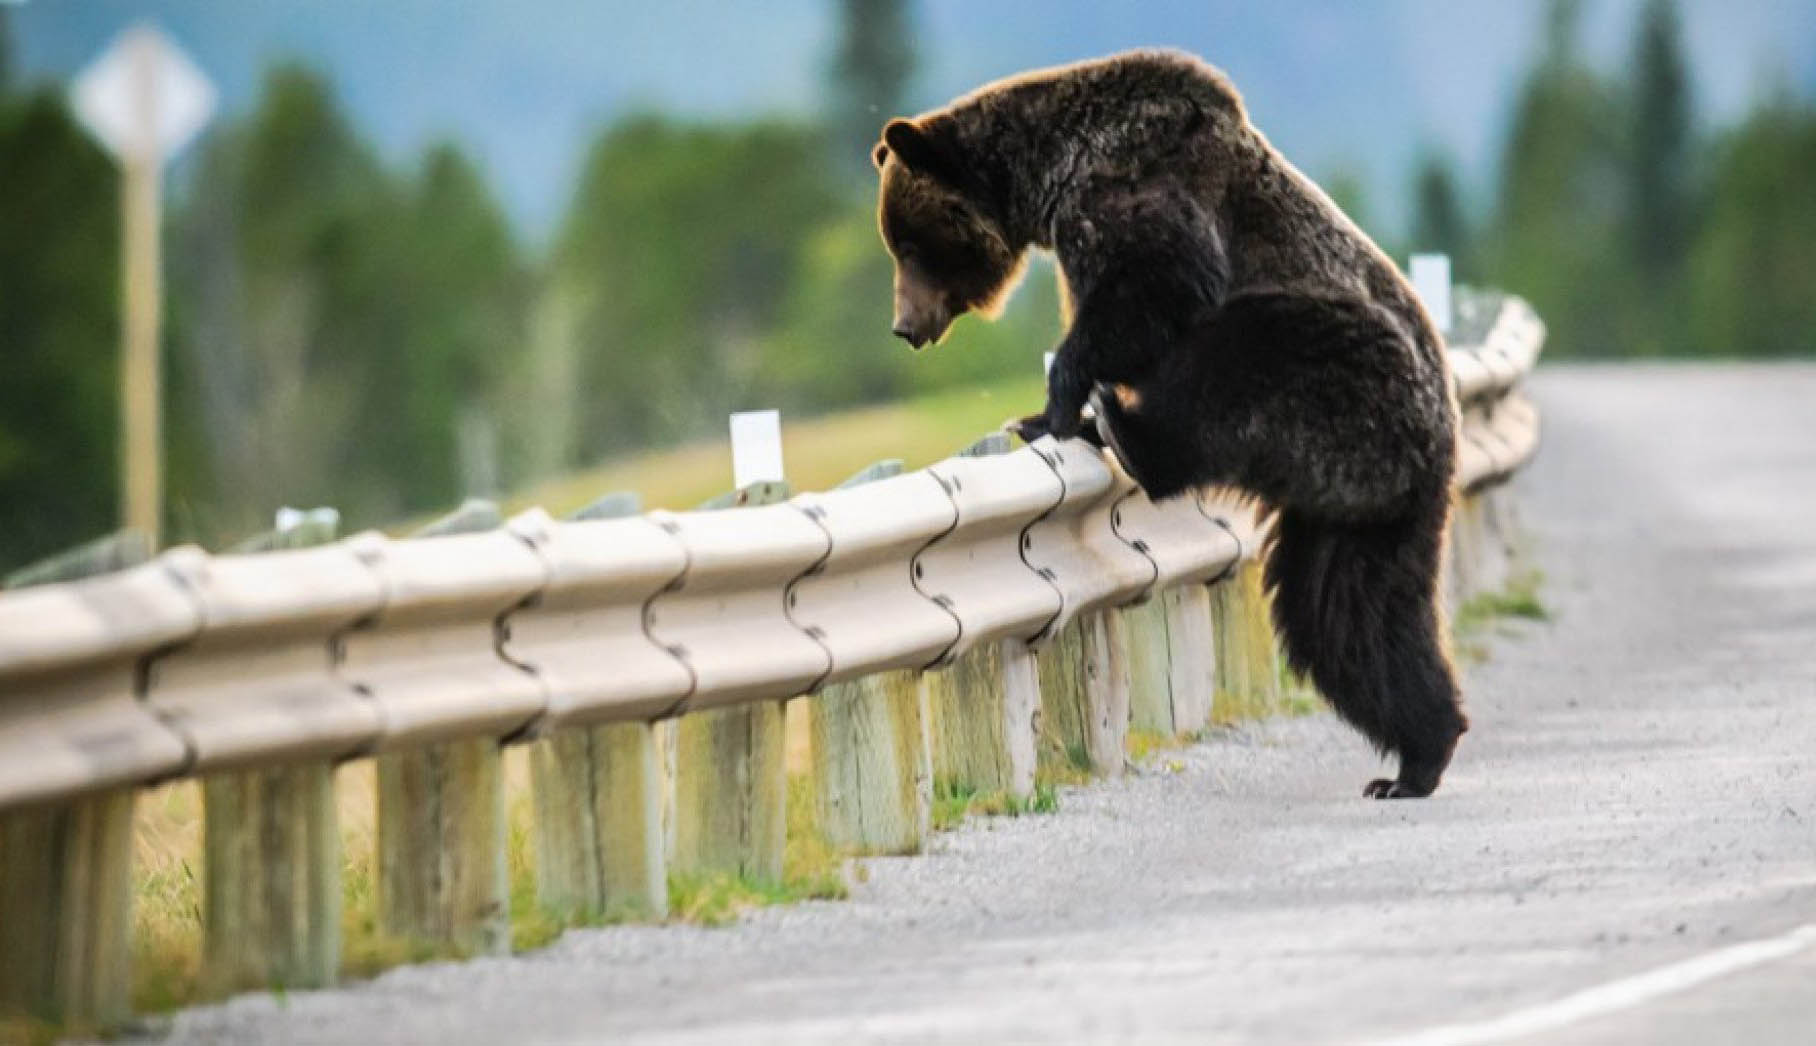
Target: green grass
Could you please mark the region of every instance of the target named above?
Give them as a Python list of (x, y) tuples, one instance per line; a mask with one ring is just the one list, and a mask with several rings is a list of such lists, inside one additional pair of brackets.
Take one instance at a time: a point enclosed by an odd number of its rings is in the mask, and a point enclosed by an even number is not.
[(825, 840), (819, 826), (812, 778), (804, 774), (791, 775), (788, 788), (787, 830), (782, 879), (778, 882), (738, 874), (670, 875), (668, 884), (670, 920), (706, 926), (724, 926), (736, 921), (741, 912), (754, 907), (796, 903), (806, 900), (840, 900), (850, 896), (842, 858)]
[(1485, 639), (1496, 626), (1511, 621), (1547, 622), (1552, 616), (1538, 595), (1544, 579), (1541, 571), (1530, 569), (1513, 574), (1501, 590), (1476, 594), (1462, 604), (1452, 618), (1452, 649), (1459, 659), (1471, 664), (1480, 664), (1489, 658), (1489, 649)]
[[(946, 390), (897, 404), (879, 405), (811, 418), (785, 418), (783, 429), (784, 458), (791, 486), (798, 491), (830, 489), (860, 469), (882, 459), (901, 458), (909, 471), (950, 456), (980, 436), (997, 430), (1005, 420), (1036, 410), (1045, 398), (1041, 378), (1032, 377)], [(523, 490), (505, 502), (509, 512), (539, 505), (555, 516), (570, 512), (613, 490), (633, 490), (641, 495), (645, 508), (687, 509), (729, 489), (732, 483), (730, 449), (724, 439), (715, 439), (615, 460)]]
[(955, 829), (969, 816), (1017, 816), (1055, 813), (1059, 807), (1057, 789), (1059, 782), (1044, 774), (1038, 774), (1033, 793), (1025, 798), (1004, 790), (982, 793), (972, 787), (943, 779), (935, 780), (931, 821), (934, 830), (947, 831)]
[(1501, 619), (1520, 619), (1541, 622), (1550, 621), (1551, 615), (1537, 594), (1544, 578), (1538, 570), (1525, 570), (1511, 576), (1504, 588), (1498, 591), (1480, 593), (1467, 600), (1458, 610), (1453, 625), (1460, 634), (1477, 633)]

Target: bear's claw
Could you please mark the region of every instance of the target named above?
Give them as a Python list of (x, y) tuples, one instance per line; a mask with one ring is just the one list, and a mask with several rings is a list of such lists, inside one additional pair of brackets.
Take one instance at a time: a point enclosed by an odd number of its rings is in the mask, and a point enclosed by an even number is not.
[(1392, 779), (1374, 779), (1366, 785), (1363, 793), (1366, 798), (1379, 799), (1424, 798), (1430, 794), (1430, 789), (1422, 791)]

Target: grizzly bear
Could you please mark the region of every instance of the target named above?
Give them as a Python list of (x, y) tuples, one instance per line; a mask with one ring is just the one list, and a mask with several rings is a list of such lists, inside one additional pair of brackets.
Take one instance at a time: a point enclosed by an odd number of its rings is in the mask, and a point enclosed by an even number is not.
[(1410, 286), (1379, 248), (1249, 122), (1241, 97), (1223, 74), (1186, 53), (1138, 51), (1027, 74), (990, 84), (938, 110), (888, 123), (872, 156), (880, 174), (879, 227), (896, 266), (894, 332), (916, 348), (939, 340), (956, 317), (970, 310), (991, 314), (1013, 288), (1030, 247), (1051, 250), (1057, 261), (1070, 322), (1049, 370), (1046, 410), (1010, 425), (1024, 438), (1097, 436), (1156, 501), (1202, 485), (1230, 485), (1254, 495), (1275, 517), (1265, 574), (1288, 662), (1312, 681), (1338, 713), (1399, 763), (1397, 778), (1370, 781), (1363, 794), (1377, 798), (1428, 796), (1436, 787), (1467, 724), (1445, 647), (1437, 591), (1455, 465), (1457, 414), (1443, 341)]

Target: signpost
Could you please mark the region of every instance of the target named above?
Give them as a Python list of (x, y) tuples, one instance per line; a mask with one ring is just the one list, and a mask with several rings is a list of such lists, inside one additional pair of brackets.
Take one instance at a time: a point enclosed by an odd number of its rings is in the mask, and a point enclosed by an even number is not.
[(112, 153), (122, 170), (122, 247), (121, 484), (124, 526), (145, 533), (156, 546), (161, 513), (161, 448), (159, 334), (161, 321), (160, 228), (161, 171), (164, 164), (199, 132), (213, 111), (216, 97), (213, 86), (175, 44), (148, 23), (131, 27), (76, 78), (71, 88), (73, 110), (92, 135)]

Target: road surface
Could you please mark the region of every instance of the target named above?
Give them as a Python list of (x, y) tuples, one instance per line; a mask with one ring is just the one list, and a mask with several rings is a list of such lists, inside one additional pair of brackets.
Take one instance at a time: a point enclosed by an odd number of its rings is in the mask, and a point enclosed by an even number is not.
[(1816, 904), (1816, 367), (1551, 368), (1531, 382), (1547, 424), (1540, 458), (1516, 487), (1523, 517), (1536, 542), (1552, 624), (1513, 627), (1466, 679), (1473, 726), (1440, 793), (1428, 802), (1370, 803), (1359, 790), (1381, 768), (1357, 736), (1323, 715), (1224, 734), (1123, 780), (1064, 794), (1057, 815), (973, 822), (917, 859), (870, 860), (852, 901), (759, 911), (732, 928), (643, 927), (571, 932), (549, 949), (519, 958), (406, 968), (336, 991), (242, 998), (177, 1016), (170, 1042), (654, 1043), (1088, 1041), (1763, 1043), (1816, 1041)]

